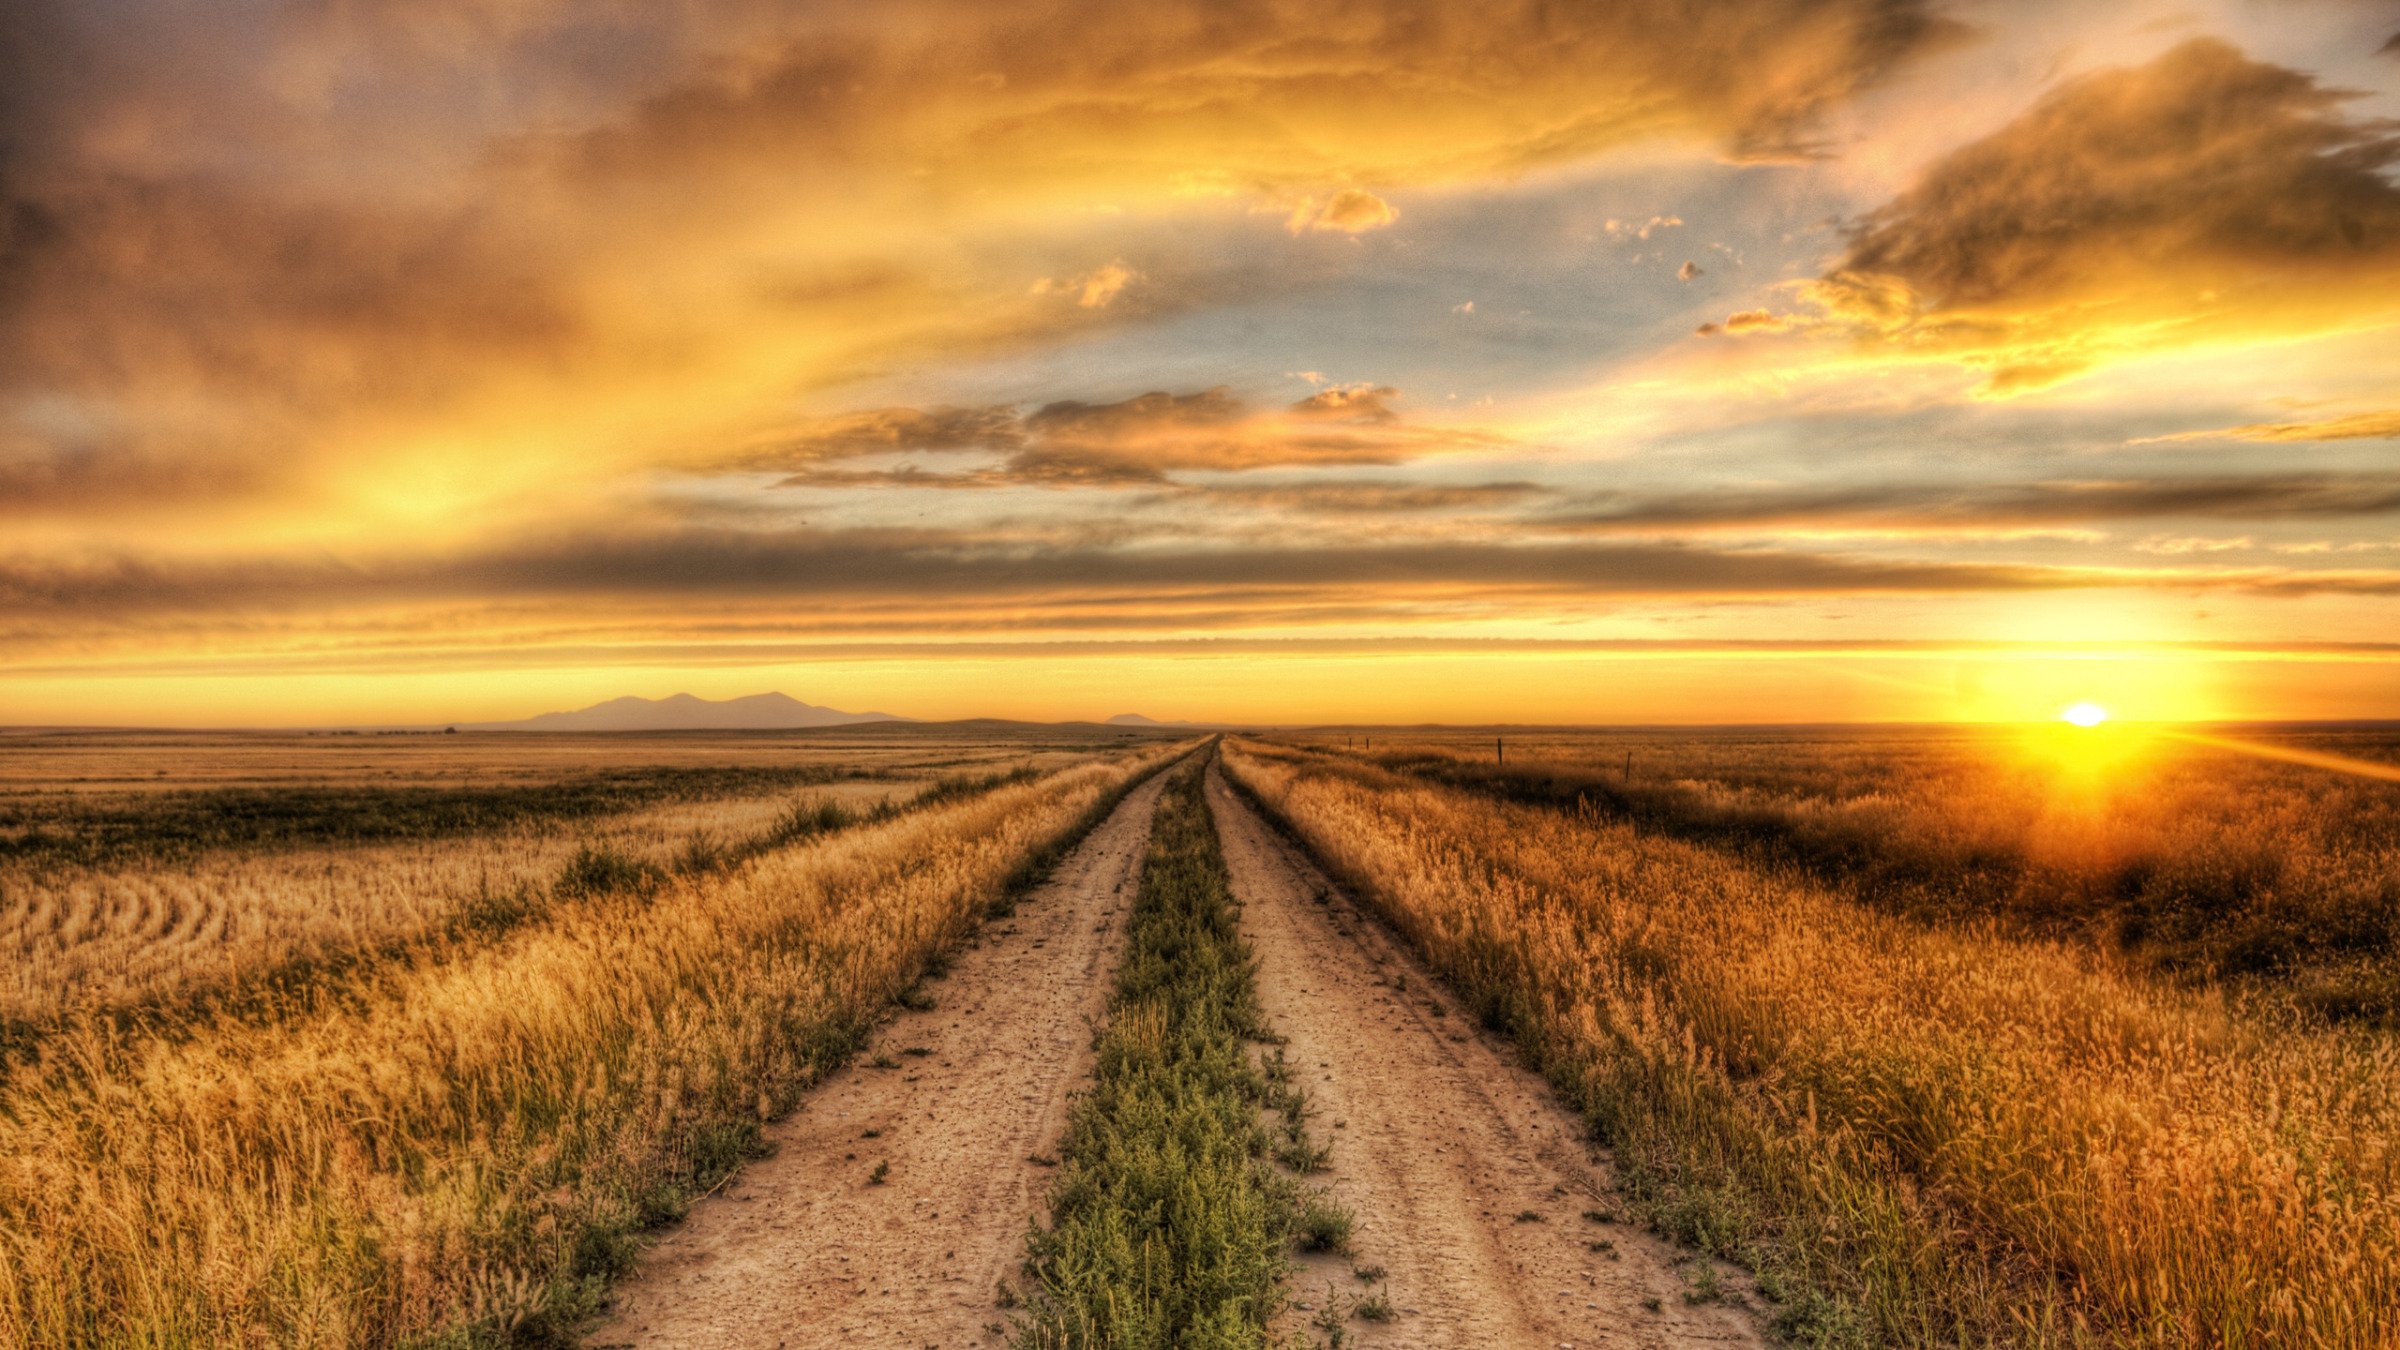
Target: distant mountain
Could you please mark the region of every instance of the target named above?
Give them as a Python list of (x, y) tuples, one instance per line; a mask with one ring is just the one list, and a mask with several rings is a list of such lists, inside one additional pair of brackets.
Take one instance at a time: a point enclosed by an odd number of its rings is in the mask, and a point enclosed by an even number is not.
[(1122, 713), (1109, 717), (1103, 725), (1114, 726), (1128, 726), (1151, 727), (1167, 725), (1145, 716), (1133, 713)]
[(626, 696), (572, 712), (552, 712), (517, 721), (469, 724), (474, 730), (569, 732), (786, 729), (851, 725), (872, 722), (909, 720), (878, 712), (853, 713), (809, 704), (777, 692), (720, 701), (705, 700), (686, 693), (655, 700)]

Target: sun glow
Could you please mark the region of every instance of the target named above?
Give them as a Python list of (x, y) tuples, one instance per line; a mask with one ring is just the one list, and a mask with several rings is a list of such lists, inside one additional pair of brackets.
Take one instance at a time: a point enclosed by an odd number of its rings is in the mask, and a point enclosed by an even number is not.
[(2094, 701), (2078, 701), (2062, 707), (2053, 720), (2025, 723), (2021, 742), (2024, 753), (2045, 767), (2045, 777), (2057, 808), (2071, 817), (2082, 818), (2136, 787), (2145, 766), (2155, 759), (2158, 743), (2155, 730), (2145, 724), (2116, 721), (2107, 707)]

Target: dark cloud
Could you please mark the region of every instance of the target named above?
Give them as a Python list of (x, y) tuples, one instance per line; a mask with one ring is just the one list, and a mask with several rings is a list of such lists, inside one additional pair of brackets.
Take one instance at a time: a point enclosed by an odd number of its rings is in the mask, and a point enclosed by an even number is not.
[[(0, 560), (0, 612), (28, 617), (173, 615), (179, 620), (356, 605), (538, 604), (568, 607), (669, 600), (692, 610), (795, 601), (847, 628), (901, 627), (993, 602), (1056, 614), (1096, 605), (1120, 611), (1127, 623), (1201, 604), (1254, 604), (1253, 622), (1270, 623), (1284, 606), (1376, 605), (1398, 619), (1429, 603), (1470, 602), (1479, 608), (1614, 597), (1729, 599), (1856, 594), (1953, 594), (2131, 586), (2400, 594), (2400, 573), (2187, 568), (2135, 569), (1892, 559), (1782, 548), (1725, 548), (1673, 542), (1431, 540), (1230, 547), (1144, 536), (1105, 546), (932, 530), (685, 530), (606, 536), (587, 533), (449, 557), (343, 562), (268, 559), (195, 565), (130, 555), (72, 561)], [(774, 621), (807, 630), (816, 622), (784, 609)]]
[(1165, 432), (1226, 426), (1242, 418), (1245, 408), (1226, 388), (1221, 386), (1182, 396), (1158, 390), (1113, 403), (1095, 404), (1068, 399), (1043, 405), (1025, 417), (1024, 426), (1033, 435), (1056, 444), (1112, 445)]
[(2186, 517), (2250, 520), (2381, 515), (2400, 512), (2400, 474), (2283, 474), (1949, 486), (1902, 484), (1773, 490), (1721, 490), (1641, 497), (1621, 495), (1588, 509), (1543, 518), (1545, 524), (1610, 531), (1843, 527), (1930, 531), (2058, 526), (2123, 519)]
[[(1962, 354), (1989, 368), (2000, 392), (2050, 382), (2122, 353), (2224, 333), (2311, 331), (2400, 308), (2400, 191), (2387, 172), (2400, 158), (2394, 124), (2345, 117), (2343, 105), (2358, 97), (2294, 70), (2250, 59), (2222, 41), (2200, 37), (2142, 66), (2094, 72), (2062, 86), (2003, 128), (1932, 163), (1909, 189), (1863, 221), (1838, 265), (1804, 294), (1825, 316), (1819, 325), (1889, 343)], [(1726, 322), (1726, 331), (1808, 328), (1813, 321), (1749, 312)]]
[(619, 534), (590, 530), (453, 555), (337, 561), (274, 555), (200, 563), (125, 553), (60, 559), (0, 557), (0, 621), (17, 671), (83, 665), (110, 669), (174, 658), (205, 668), (306, 666), (314, 659), (404, 664), (429, 658), (458, 668), (484, 660), (616, 660), (710, 633), (738, 643), (756, 660), (772, 641), (865, 641), (996, 633), (1042, 643), (1070, 634), (1188, 634), (1328, 625), (1393, 629), (1430, 619), (1507, 618), (1571, 607), (1587, 615), (1621, 603), (1748, 604), (1860, 596), (1955, 597), (2100, 589), (2260, 595), (2400, 596), (2400, 571), (2188, 566), (2121, 568), (1896, 559), (1804, 550), (1643, 541), (1450, 539), (1225, 545), (1127, 531), (1108, 541), (1076, 540), (1074, 530), (1017, 536), (918, 529), (753, 530), (696, 528)]
[[(1007, 659), (1039, 661), (1096, 656), (1504, 655), (1831, 655), (1961, 654), (1966, 645), (1950, 639), (1807, 639), (1667, 638), (1578, 639), (1431, 637), (1253, 637), (1226, 634), (1241, 618), (1237, 611), (1196, 614), (1182, 624), (1191, 634), (1177, 637), (1011, 637), (1009, 619), (975, 626), (978, 637), (934, 642), (849, 637), (836, 631), (794, 637), (747, 623), (700, 621), (663, 638), (655, 632), (598, 635), (585, 628), (574, 641), (545, 642), (531, 652), (521, 646), (325, 649), (268, 660), (238, 657), (178, 658), (95, 663), (68, 655), (24, 668), (32, 675), (141, 674), (286, 674), (296, 671), (440, 671), (507, 669), (533, 665), (748, 666), (851, 659)], [(2118, 643), (2121, 651), (2148, 655), (2289, 657), (2297, 653), (2379, 658), (2400, 654), (2400, 643), (2323, 641), (2143, 641)], [(1981, 639), (1970, 646), (1975, 655), (2053, 654), (2056, 643)], [(1352, 615), (1330, 609), (1319, 613), (1330, 623)], [(0, 630), (0, 641), (29, 635)], [(598, 639), (621, 635), (621, 644)]]
[(154, 507), (235, 490), (258, 490), (270, 484), (270, 466), (260, 462), (208, 461), (179, 456), (160, 456), (155, 449), (118, 443), (103, 436), (58, 432), (38, 436), (0, 421), (0, 518), (71, 515), (99, 508)]
[(2303, 268), (2331, 263), (2339, 271), (2362, 254), (2386, 254), (2400, 243), (2400, 190), (2383, 171), (2400, 159), (2400, 140), (2387, 125), (2346, 120), (2338, 111), (2353, 95), (2324, 87), (2306, 74), (2250, 59), (2222, 41), (2195, 38), (2145, 66), (2090, 76), (2062, 88), (2006, 128), (1935, 163), (1914, 187), (1870, 218), (1838, 270), (1903, 279), (1917, 305), (1934, 312), (2044, 300), (2115, 285), (2124, 270), (2190, 262), (2221, 266), (2228, 280), (2241, 281), (2240, 267)]
[(921, 409), (903, 407), (866, 410), (819, 419), (781, 435), (745, 462), (769, 464), (852, 458), (882, 453), (920, 451), (944, 452), (986, 449), (1018, 449), (1028, 441), (1024, 420), (1010, 405), (984, 407)]
[(2062, 569), (1863, 559), (1790, 551), (1718, 550), (1669, 544), (1547, 544), (1432, 543), (1251, 548), (1146, 545), (1140, 548), (1023, 547), (939, 531), (859, 530), (772, 533), (731, 530), (694, 530), (607, 538), (579, 537), (452, 558), (349, 565), (271, 561), (188, 567), (133, 556), (71, 563), (0, 563), (0, 612), (75, 610), (212, 612), (331, 603), (600, 596), (782, 597), (847, 602), (888, 598), (931, 606), (1003, 598), (1046, 605), (1110, 595), (1163, 606), (1196, 593), (1238, 590), (1249, 596), (1309, 597), (1362, 588), (1403, 608), (1429, 592), (1473, 592), (1482, 596), (1747, 595), (2038, 589), (2100, 584), (2105, 574)]
[[(1014, 484), (1059, 487), (1109, 486), (1162, 481), (1173, 471), (1242, 470), (1303, 465), (1391, 465), (1448, 449), (1483, 448), (1498, 443), (1488, 434), (1403, 426), (1390, 404), (1400, 393), (1388, 385), (1331, 387), (1281, 410), (1255, 409), (1221, 386), (1188, 393), (1153, 391), (1115, 402), (1054, 401), (1025, 412), (1009, 404), (969, 409), (883, 409), (835, 416), (793, 428), (757, 450), (729, 457), (723, 468), (790, 470), (789, 486), (989, 487)], [(937, 455), (976, 451), (999, 454), (1002, 463), (936, 469), (921, 465), (866, 469), (842, 466), (841, 461), (897, 451)]]
[[(366, 411), (443, 395), (495, 357), (559, 348), (584, 335), (579, 312), (526, 240), (509, 241), (475, 210), (436, 213), (269, 204), (241, 192), (187, 182), (87, 184), (34, 205), (33, 271), (17, 296), (7, 380), (10, 391), (102, 397), (130, 387), (168, 387), (208, 396), (238, 390), (272, 410), (334, 413)], [(226, 262), (244, 255), (267, 265), (273, 282)]]
[(1739, 156), (1776, 157), (1807, 153), (1817, 115), (1964, 32), (1925, 0), (1734, 0), (1696, 8), (1685, 0), (1629, 0), (1581, 6), (1502, 0), (1466, 11), (1434, 0), (1173, 0), (1131, 8), (1105, 0), (1004, 7), (938, 1), (887, 6), (892, 25), (824, 23), (785, 47), (654, 97), (633, 117), (588, 142), (595, 173), (677, 172), (724, 157), (789, 156), (794, 142), (852, 153), (939, 127), (939, 140), (921, 148), (935, 171), (1054, 183), (1103, 178), (1122, 185), (1174, 186), (1198, 171), (1238, 187), (1312, 194), (1293, 219), (1347, 228), (1387, 222), (1389, 207), (1355, 184), (1449, 180), (1569, 160), (1630, 138), (1666, 132), (1711, 137)]
[(1527, 482), (1501, 482), (1455, 485), (1330, 479), (1276, 484), (1217, 485), (1185, 488), (1176, 496), (1305, 514), (1393, 514), (1497, 509), (1557, 495), (1558, 490)]

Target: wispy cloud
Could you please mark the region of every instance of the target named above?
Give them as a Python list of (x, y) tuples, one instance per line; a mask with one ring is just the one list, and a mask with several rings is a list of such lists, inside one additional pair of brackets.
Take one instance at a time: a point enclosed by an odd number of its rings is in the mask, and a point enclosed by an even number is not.
[[(1489, 449), (1504, 442), (1487, 431), (1404, 424), (1395, 407), (1401, 392), (1391, 386), (1331, 384), (1285, 407), (1253, 407), (1222, 386), (1181, 394), (1158, 390), (1111, 403), (1060, 400), (1024, 410), (1011, 406), (932, 410), (897, 408), (834, 416), (800, 425), (721, 463), (724, 468), (792, 471), (788, 485), (851, 486), (872, 482), (934, 486), (991, 486), (1009, 482), (1056, 486), (1087, 486), (1162, 481), (1171, 470), (1233, 471), (1304, 465), (1390, 466), (1437, 454)], [(937, 456), (979, 451), (1002, 456), (998, 465), (929, 466), (923, 463), (862, 471), (841, 462), (897, 451)]]
[(1759, 531), (1845, 528), (1906, 532), (1987, 531), (2165, 517), (2197, 517), (2259, 521), (2302, 518), (2361, 517), (2400, 513), (2400, 474), (2262, 474), (1955, 485), (1891, 483), (1845, 487), (1731, 488), (1640, 496), (1618, 493), (1593, 506), (1545, 517), (1546, 524), (1608, 531)]
[(2400, 411), (2371, 411), (2313, 420), (2251, 423), (2220, 428), (2137, 438), (2137, 444), (2214, 439), (2226, 439), (2272, 443), (2295, 443), (2374, 439), (2400, 439)]

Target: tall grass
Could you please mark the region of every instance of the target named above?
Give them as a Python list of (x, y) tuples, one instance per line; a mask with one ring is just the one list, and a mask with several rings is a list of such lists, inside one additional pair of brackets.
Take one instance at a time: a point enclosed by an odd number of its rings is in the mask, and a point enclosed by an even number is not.
[[(1378, 744), (1373, 758), (1384, 766), (1530, 802), (1590, 808), (1653, 830), (1799, 867), (1880, 906), (1925, 919), (1994, 917), (2032, 935), (2094, 939), (2202, 978), (2249, 974), (2291, 982), (2300, 999), (2326, 1015), (2400, 1023), (2400, 984), (2380, 962), (2400, 950), (2400, 787), (2131, 730), (2095, 732), (2055, 729), (1696, 733), (1677, 738), (1552, 734), (1511, 743), (1506, 765), (1494, 764), (1490, 743), (1435, 736)], [(2366, 758), (2393, 756), (2392, 738), (2358, 732), (2285, 738)]]
[(1051, 1196), (1052, 1225), (1031, 1233), (1028, 1267), (1039, 1288), (1016, 1342), (1027, 1350), (1230, 1350), (1268, 1345), (1267, 1323), (1280, 1307), (1285, 1248), (1299, 1220), (1301, 1192), (1266, 1159), (1269, 1137), (1259, 1117), (1273, 1094), (1246, 1043), (1266, 1035), (1256, 997), (1251, 956), (1239, 934), (1226, 872), (1196, 764), (1180, 772), (1161, 799), (1106, 1030), (1099, 1041), (1095, 1085), (1074, 1109), (1064, 1149), (1064, 1171)]
[(851, 1050), (878, 1010), (1003, 892), (1025, 856), (1088, 824), (1150, 761), (1086, 765), (760, 855), (730, 870), (661, 878), (647, 899), (604, 887), (447, 963), (373, 968), (292, 1018), (116, 1029), (89, 1023), (47, 1041), (0, 1081), (0, 1344), (339, 1346), (557, 1340), (633, 1255), (640, 1228), (670, 1216), (754, 1149), (759, 1129)]
[(1507, 1028), (1615, 1145), (1637, 1199), (1661, 1226), (1756, 1267), (1793, 1335), (1827, 1344), (2386, 1348), (2400, 1341), (2400, 1047), (2386, 1034), (2298, 1025), (2212, 991), (2163, 986), (2080, 946), (2017, 941), (1965, 924), (1925, 925), (1859, 904), (1807, 878), (1598, 816), (1531, 808), (1319, 756), (1240, 746), (1224, 756), (1239, 780), (1386, 916), (1496, 1025)]

